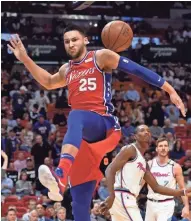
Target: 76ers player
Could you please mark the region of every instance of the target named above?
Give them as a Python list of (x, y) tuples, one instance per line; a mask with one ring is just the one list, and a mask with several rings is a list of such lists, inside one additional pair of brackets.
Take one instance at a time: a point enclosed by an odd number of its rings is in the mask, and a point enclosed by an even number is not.
[[(156, 143), (157, 144), (156, 148), (157, 154), (156, 158), (148, 162), (151, 172), (157, 181), (160, 185), (174, 189), (176, 189), (176, 185), (177, 183), (180, 189), (185, 189), (184, 183), (184, 179), (181, 166), (172, 160), (168, 158), (169, 148), (168, 142), (166, 138), (159, 138)], [(175, 203), (173, 198), (153, 192), (152, 187), (148, 186), (147, 204), (146, 215), (145, 221), (154, 221), (152, 220), (161, 221), (166, 221), (171, 220), (172, 215), (173, 217)], [(189, 218), (189, 204), (187, 196), (182, 196), (183, 204), (184, 202), (184, 207), (182, 211), (182, 217)]]
[(168, 92), (172, 101), (181, 111), (185, 117), (185, 108), (180, 98), (174, 89), (162, 78), (157, 74), (152, 71), (147, 69), (124, 57), (121, 57), (116, 53), (106, 49), (95, 51), (87, 51), (88, 40), (83, 30), (79, 26), (71, 25), (66, 28), (64, 32), (64, 43), (65, 49), (71, 60), (60, 68), (58, 72), (52, 75), (34, 63), (34, 62), (27, 54), (25, 48), (18, 35), (11, 38), (9, 48), (14, 54), (25, 66), (37, 81), (43, 86), (49, 90), (67, 86), (69, 90), (69, 103), (72, 108), (68, 118), (68, 129), (63, 141), (60, 163), (57, 169), (53, 172), (47, 167), (43, 165), (39, 168), (39, 178), (42, 184), (49, 189), (49, 197), (56, 201), (63, 199), (62, 195), (66, 187), (70, 173), (72, 187), (71, 192), (73, 199), (73, 213), (76, 221), (89, 221), (89, 210), (91, 199), (96, 183), (100, 177), (99, 164), (103, 155), (115, 148), (120, 138), (120, 128), (115, 117), (112, 116), (113, 106), (111, 103), (111, 74), (113, 69), (118, 69), (128, 73), (134, 74), (151, 84), (159, 87)]
[[(109, 209), (112, 217), (112, 221), (143, 221), (137, 204), (136, 199), (145, 181), (148, 183), (154, 192), (170, 196), (183, 196), (191, 192), (191, 188), (187, 190), (177, 190), (168, 188), (162, 185), (159, 185), (155, 179), (150, 171), (147, 163), (143, 156), (144, 152), (148, 149), (151, 136), (149, 129), (146, 125), (141, 125), (137, 127), (135, 136), (136, 142), (127, 146), (124, 146), (120, 152), (112, 162), (106, 169), (106, 176), (109, 193), (109, 196), (101, 206), (101, 212), (104, 213)], [(156, 220), (153, 216), (150, 218), (150, 213), (148, 213), (149, 220)], [(160, 219), (160, 221), (164, 221), (167, 219)], [(163, 213), (163, 210), (160, 210), (160, 213)]]

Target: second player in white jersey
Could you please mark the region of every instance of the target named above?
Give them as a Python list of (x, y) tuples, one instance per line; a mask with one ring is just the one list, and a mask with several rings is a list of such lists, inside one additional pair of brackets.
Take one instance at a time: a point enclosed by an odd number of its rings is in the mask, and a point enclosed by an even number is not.
[[(149, 162), (148, 163), (152, 174), (155, 178), (156, 179), (158, 184), (174, 189), (176, 189), (176, 180), (175, 176), (174, 171), (175, 162), (173, 160), (169, 159), (164, 165), (160, 165), (160, 164), (157, 160), (157, 158), (155, 158)], [(152, 199), (159, 200), (164, 200), (170, 197), (156, 193), (152, 190), (150, 186), (148, 186), (148, 193), (147, 197)], [(172, 196), (171, 198), (173, 199)]]
[[(169, 147), (168, 142), (166, 138), (159, 138), (156, 143), (157, 144), (156, 148), (157, 156), (152, 160), (148, 162), (150, 169), (152, 174), (160, 185), (174, 189), (176, 189), (178, 183), (179, 189), (184, 189), (184, 180), (182, 172), (182, 169), (179, 164), (170, 159), (169, 159), (168, 155), (169, 151)], [(157, 193), (156, 194), (148, 184), (148, 189), (146, 214), (145, 221), (167, 221), (171, 220), (174, 212), (175, 203), (173, 197), (166, 196), (162, 194)], [(182, 217), (189, 218), (189, 205), (187, 196), (182, 196), (183, 204), (184, 202), (184, 207), (182, 211)]]

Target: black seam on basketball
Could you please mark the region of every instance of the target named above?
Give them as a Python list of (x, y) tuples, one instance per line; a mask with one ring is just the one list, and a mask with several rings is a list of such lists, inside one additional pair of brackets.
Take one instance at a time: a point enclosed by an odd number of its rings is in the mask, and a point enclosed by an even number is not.
[[(126, 44), (129, 40), (131, 37), (131, 36), (130, 36), (125, 43), (124, 43), (118, 47), (112, 50), (114, 50), (115, 51), (119, 48)], [(134, 37), (132, 37), (132, 38), (133, 38)]]
[(121, 34), (121, 31), (122, 33), (124, 26), (127, 24), (125, 23), (124, 23), (121, 29), (119, 34), (114, 43), (110, 48), (112, 50), (114, 49), (112, 49), (116, 43), (118, 39)]

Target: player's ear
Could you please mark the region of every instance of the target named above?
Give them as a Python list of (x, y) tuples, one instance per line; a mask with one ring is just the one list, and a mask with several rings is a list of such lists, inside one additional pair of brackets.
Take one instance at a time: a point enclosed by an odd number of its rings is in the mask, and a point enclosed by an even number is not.
[(87, 45), (90, 43), (87, 37), (85, 37), (84, 40), (84, 44)]

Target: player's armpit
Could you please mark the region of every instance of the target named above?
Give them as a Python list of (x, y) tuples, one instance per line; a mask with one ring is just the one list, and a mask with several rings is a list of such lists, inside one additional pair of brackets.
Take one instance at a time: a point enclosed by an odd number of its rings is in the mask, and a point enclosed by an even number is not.
[(97, 51), (96, 52), (96, 62), (100, 69), (106, 72), (110, 72), (115, 69), (117, 69), (120, 57), (118, 54), (108, 49), (102, 49)]
[(147, 170), (144, 176), (144, 179), (147, 183), (152, 189), (155, 192), (163, 195), (172, 196), (178, 197), (179, 196), (184, 196), (184, 191), (182, 190), (176, 190), (172, 189), (159, 185), (154, 177), (150, 171), (148, 164), (147, 165)]
[(118, 154), (114, 160), (112, 162), (107, 168), (105, 172), (108, 188), (110, 195), (114, 195), (114, 188), (115, 178), (116, 172), (120, 170), (128, 161), (128, 160), (132, 158), (134, 159), (136, 156), (136, 151), (134, 147), (132, 146), (127, 146), (129, 147), (124, 147)]

